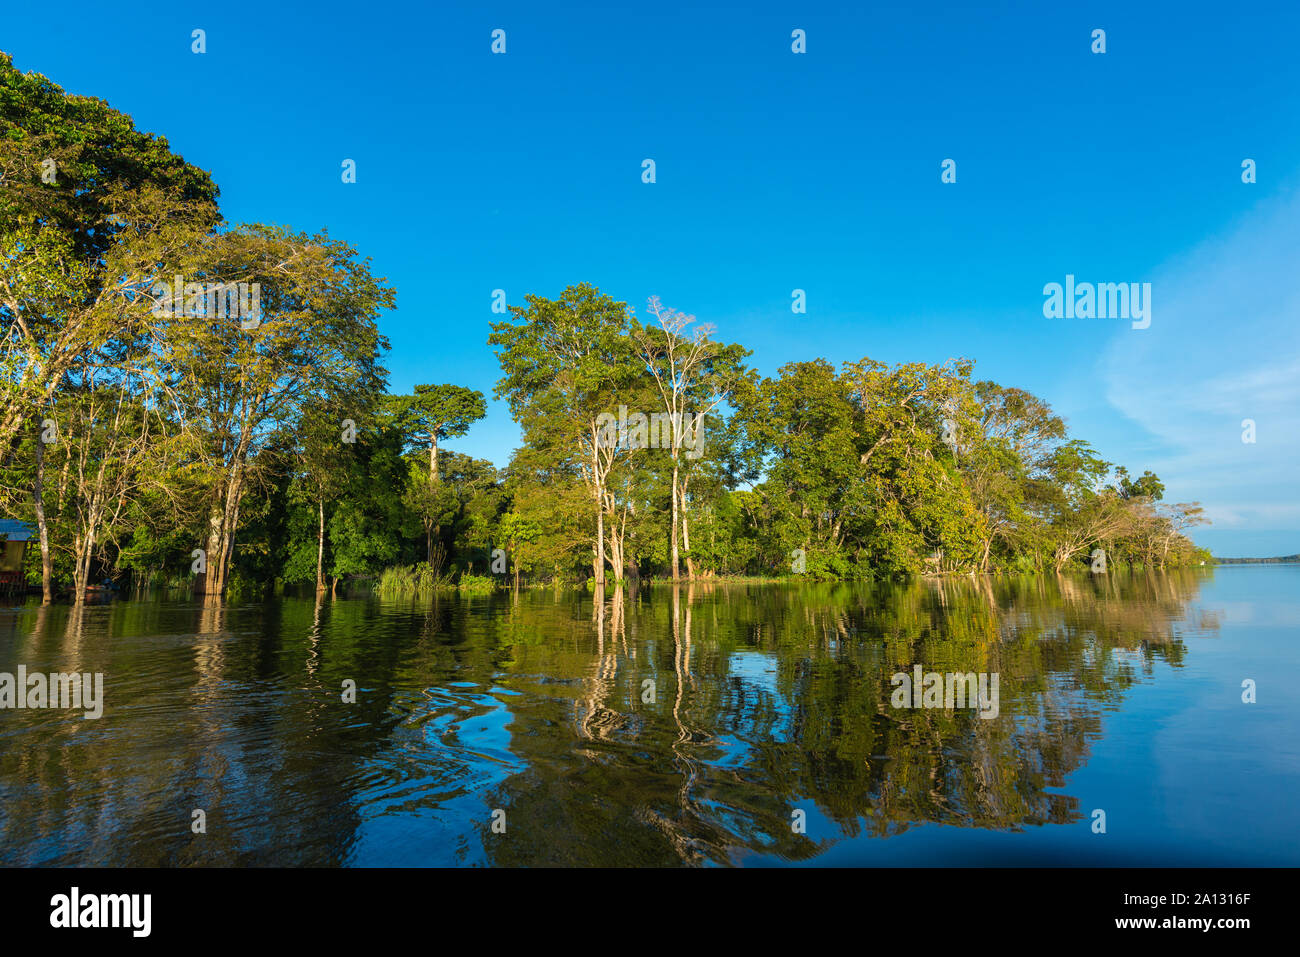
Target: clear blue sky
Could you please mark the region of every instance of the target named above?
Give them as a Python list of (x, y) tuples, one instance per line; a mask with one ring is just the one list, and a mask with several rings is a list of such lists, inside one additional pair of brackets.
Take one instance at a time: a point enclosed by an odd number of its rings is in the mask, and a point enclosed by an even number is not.
[[(541, 3), (124, 3), (8, 4), (0, 23), (0, 49), (74, 93), (100, 96), (216, 178), (228, 220), (276, 222), (353, 242), (397, 288), (399, 309), (384, 318), (394, 390), (446, 380), (490, 392), (499, 372), (487, 339), (492, 289), (504, 288), (511, 303), (585, 280), (638, 309), (651, 294), (716, 326), (719, 337), (746, 344), (763, 374), (795, 359), (938, 361), (961, 354), (978, 360), (977, 374), (1041, 394), (1110, 460), (1162, 475), (1172, 501), (1202, 500), (1216, 524), (1195, 537), (1224, 555), (1300, 552), (1300, 58), (1300, 3), (1030, 3), (552, 5)], [(1123, 320), (1043, 318), (1043, 286), (1070, 273), (1087, 282), (1152, 282), (1152, 327), (1135, 331)], [(492, 404), (488, 419), (451, 447), (505, 464), (519, 435), (503, 404)], [(792, 289), (807, 290), (808, 314), (791, 314)], [(807, 54), (791, 53), (792, 29), (807, 31)], [(494, 28), (506, 30), (507, 54), (489, 52)], [(1244, 158), (1257, 161), (1258, 183), (1240, 182)], [(343, 159), (357, 161), (358, 183), (341, 183)], [(657, 183), (641, 183), (642, 159), (657, 161)], [(191, 53), (193, 29), (207, 31), (207, 54)], [(957, 183), (940, 183), (940, 164), (957, 161)], [(1257, 443), (1242, 443), (1242, 419), (1256, 420)], [(1093, 29), (1105, 29), (1107, 52), (1091, 53)]]

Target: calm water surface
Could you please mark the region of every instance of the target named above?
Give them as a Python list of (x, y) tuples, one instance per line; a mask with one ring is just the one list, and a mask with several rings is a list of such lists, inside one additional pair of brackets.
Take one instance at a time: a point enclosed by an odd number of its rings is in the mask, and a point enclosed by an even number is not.
[[(414, 600), (288, 598), (212, 607), (188, 600), (119, 601), (73, 613), (68, 607), (0, 609), (0, 671), (104, 672), (106, 705), (99, 721), (61, 710), (0, 710), (0, 863), (7, 865), (1300, 865), (1300, 831), (1293, 805), (1300, 786), (1300, 566), (1233, 566), (1169, 573), (883, 585), (731, 585), (643, 588), (595, 605), (591, 597), (550, 591)], [(990, 721), (967, 709), (893, 709), (891, 676), (918, 663), (928, 671), (998, 673), (1000, 714)], [(191, 833), (193, 809), (206, 810), (207, 834)], [(1243, 679), (1257, 682), (1257, 704), (1241, 703)], [(356, 704), (341, 701), (345, 680), (357, 682)], [(1092, 832), (1096, 809), (1106, 812), (1106, 833)], [(804, 811), (806, 834), (791, 829), (794, 811)], [(495, 810), (504, 811), (505, 834), (492, 831)]]

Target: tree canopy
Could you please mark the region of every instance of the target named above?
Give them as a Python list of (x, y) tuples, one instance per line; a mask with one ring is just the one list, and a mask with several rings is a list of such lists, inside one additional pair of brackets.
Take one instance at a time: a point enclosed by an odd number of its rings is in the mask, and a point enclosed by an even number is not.
[(105, 578), (121, 587), (171, 584), (216, 596), (302, 583), (324, 590), (352, 578), (374, 579), (398, 589), (442, 583), (607, 583), (647, 577), (794, 576), (861, 579), (976, 572), (1088, 570), (1099, 549), (1112, 564), (1159, 566), (1204, 561), (1186, 533), (1205, 519), (1198, 503), (1168, 503), (1160, 477), (1108, 462), (1036, 395), (974, 377), (975, 361), (959, 356), (940, 364), (798, 359), (762, 376), (743, 344), (719, 338), (713, 325), (650, 296), (643, 322), (631, 307), (584, 281), (512, 306), (487, 337), (501, 368), (496, 388), (523, 436), (503, 468), (450, 447), (488, 413), (484, 392), (464, 383), (418, 384), (408, 393), (389, 392), (381, 316), (397, 305), (396, 292), (355, 248), (325, 232), (223, 221), (211, 177), (101, 100), (73, 95), (0, 57), (0, 505), (40, 531), (25, 573), (50, 598), (64, 588), (77, 600)]

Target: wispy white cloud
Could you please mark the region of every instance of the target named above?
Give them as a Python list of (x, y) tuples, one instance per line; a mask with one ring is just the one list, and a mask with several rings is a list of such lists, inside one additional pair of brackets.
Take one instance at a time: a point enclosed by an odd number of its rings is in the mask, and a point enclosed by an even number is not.
[[(1277, 194), (1248, 212), (1217, 238), (1166, 265), (1154, 276), (1152, 325), (1146, 330), (1122, 329), (1112, 340), (1101, 364), (1108, 402), (1153, 438), (1160, 450), (1153, 466), (1179, 499), (1200, 499), (1221, 527), (1260, 530), (1300, 527), (1300, 196), (1292, 191)], [(1255, 422), (1256, 443), (1242, 443), (1242, 420)]]

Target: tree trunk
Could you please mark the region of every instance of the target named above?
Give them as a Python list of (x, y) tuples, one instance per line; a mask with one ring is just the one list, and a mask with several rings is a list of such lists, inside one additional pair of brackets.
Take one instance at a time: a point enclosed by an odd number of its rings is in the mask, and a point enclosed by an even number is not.
[(94, 541), (92, 536), (89, 532), (82, 541), (78, 543), (80, 547), (76, 551), (73, 575), (74, 599), (74, 605), (80, 605), (84, 603), (87, 585), (89, 584), (89, 572), (92, 558)]
[[(436, 486), (440, 481), (437, 466), (437, 446), (436, 431), (430, 431), (430, 486)], [(434, 523), (431, 530), (428, 523), (426, 526), (426, 531), (428, 550), (428, 561), (431, 567), (434, 563), (433, 542), (434, 536), (440, 539), (441, 529), (440, 523)]]
[(323, 499), (318, 501), (319, 522), (318, 535), (318, 551), (316, 571), (316, 587), (318, 592), (324, 590), (323, 567), (323, 555), (325, 531), (325, 525), (323, 505)]
[(682, 543), (687, 571), (688, 578), (694, 580), (697, 576), (695, 561), (691, 553), (691, 548), (689, 536), (689, 519), (686, 513), (683, 488), (683, 496), (681, 504)]
[(198, 591), (210, 597), (221, 597), (227, 588), (229, 564), (233, 554), (233, 541), (238, 522), (239, 508), (239, 499), (242, 493), (242, 480), (237, 466), (224, 485), (217, 490), (209, 520), (209, 531), (206, 559), (206, 572), (196, 586)]
[(609, 545), (609, 565), (614, 571), (615, 582), (621, 582), (624, 572), (624, 537), (623, 530), (615, 520), (615, 515), (610, 515), (611, 523)]
[(52, 558), (49, 542), (47, 521), (43, 505), (44, 455), (44, 442), (38, 437), (36, 445), (36, 466), (35, 483), (33, 495), (35, 515), (39, 537), (42, 573), (42, 604), (49, 604), (53, 601), (52, 584)]
[(685, 496), (689, 478), (681, 484), (679, 499), (680, 507), (680, 520), (682, 532), (682, 549), (684, 553), (688, 578), (694, 580), (697, 574), (694, 560), (691, 554), (691, 547), (689, 535), (689, 519), (686, 507)]
[(671, 492), (672, 500), (672, 522), (671, 545), (672, 580), (678, 581), (680, 577), (679, 554), (678, 521), (679, 512), (678, 507), (678, 483), (679, 467), (674, 448), (674, 455)]
[(593, 560), (593, 567), (596, 589), (603, 589), (605, 580), (605, 563), (606, 565), (604, 538), (604, 513), (603, 504), (598, 501), (597, 514), (597, 526), (595, 540), (595, 554)]
[(209, 528), (204, 559), (204, 570), (196, 581), (196, 590), (207, 596), (220, 594), (222, 586), (220, 579), (219, 559), (223, 546), (223, 522), (224, 512), (219, 506), (222, 498), (220, 485), (214, 492), (214, 497), (209, 516)]
[(74, 604), (81, 605), (85, 599), (85, 591), (89, 583), (89, 574), (92, 562), (97, 530), (100, 526), (103, 514), (103, 502), (97, 490), (92, 496), (87, 506), (81, 530), (76, 537), (74, 547), (75, 558), (74, 569)]

